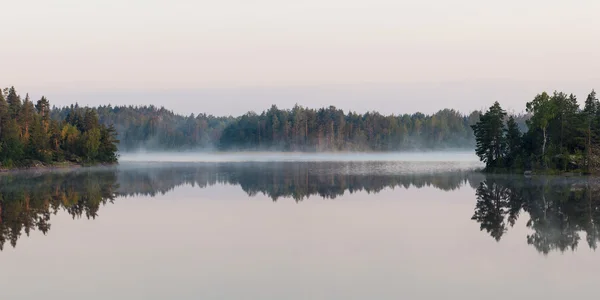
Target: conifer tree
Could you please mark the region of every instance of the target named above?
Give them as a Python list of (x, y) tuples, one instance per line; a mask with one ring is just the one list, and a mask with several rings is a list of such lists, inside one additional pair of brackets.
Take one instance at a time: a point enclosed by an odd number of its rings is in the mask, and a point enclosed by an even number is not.
[(474, 132), (476, 141), (476, 153), (485, 164), (488, 169), (502, 166), (502, 159), (504, 155), (505, 144), (504, 133), (505, 129), (504, 120), (507, 114), (496, 101), (493, 106), (484, 114), (480, 118), (480, 119), (472, 128)]
[(506, 140), (505, 138), (507, 144), (506, 149), (506, 155), (505, 162), (507, 167), (511, 168), (515, 168), (518, 161), (521, 157), (522, 141), (522, 135), (516, 122), (514, 116), (511, 115), (508, 119), (507, 123), (506, 134)]

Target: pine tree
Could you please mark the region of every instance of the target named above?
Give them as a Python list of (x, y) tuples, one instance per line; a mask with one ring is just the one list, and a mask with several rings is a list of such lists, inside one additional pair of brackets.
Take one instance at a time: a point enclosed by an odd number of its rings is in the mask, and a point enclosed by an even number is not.
[(21, 110), (21, 100), (19, 94), (18, 96), (14, 87), (11, 87), (8, 92), (8, 94), (6, 100), (8, 104), (9, 108), (9, 114), (11, 118), (16, 119), (18, 116)]
[(494, 104), (484, 115), (480, 116), (480, 120), (476, 124), (472, 126), (476, 140), (476, 153), (485, 164), (487, 169), (502, 167), (502, 158), (504, 154), (505, 143), (504, 138), (505, 125), (504, 124), (504, 119), (507, 115), (498, 102), (495, 102)]
[(44, 131), (48, 131), (49, 127), (50, 113), (50, 105), (48, 100), (43, 96), (42, 96), (40, 100), (38, 100), (35, 106), (36, 109), (38, 114), (42, 117), (42, 120), (44, 124)]
[(31, 102), (28, 94), (27, 94), (20, 111), (19, 118), (19, 124), (21, 127), (22, 131), (21, 135), (23, 140), (25, 144), (29, 139), (30, 133), (30, 127), (34, 121), (34, 115), (35, 111), (33, 103)]
[[(1, 145), (3, 140), (2, 136), (3, 128), (9, 117), (9, 113), (8, 104), (5, 99), (3, 94), (0, 90), (0, 147)], [(0, 154), (2, 152), (1, 148), (0, 150)]]
[(514, 168), (519, 166), (516, 165), (519, 159), (521, 154), (522, 142), (522, 135), (516, 122), (514, 116), (511, 115), (507, 121), (506, 136), (506, 156), (505, 160), (506, 164), (509, 168)]
[(596, 115), (598, 114), (598, 110), (600, 109), (597, 97), (596, 98), (596, 93), (593, 89), (586, 99), (585, 104), (583, 111), (583, 114), (585, 119), (586, 129), (586, 140), (585, 147), (586, 151), (585, 162), (585, 168), (589, 173), (591, 163), (592, 155), (592, 142), (594, 134), (592, 129), (598, 125), (596, 121)]
[(110, 125), (109, 127), (102, 127), (101, 129), (99, 150), (98, 159), (103, 162), (108, 162), (110, 163), (117, 162), (118, 158), (117, 153), (118, 152), (117, 145), (120, 142), (117, 138), (117, 132), (114, 126)]
[(40, 160), (44, 162), (50, 162), (52, 159), (52, 155), (47, 151), (49, 146), (49, 139), (44, 129), (44, 125), (42, 121), (40, 116), (38, 115), (32, 124), (31, 128), (31, 132), (28, 145), (28, 151), (31, 156), (36, 159)]
[(86, 132), (99, 127), (99, 122), (97, 113), (94, 110), (90, 109), (86, 109), (83, 119), (83, 126), (80, 130), (84, 132)]

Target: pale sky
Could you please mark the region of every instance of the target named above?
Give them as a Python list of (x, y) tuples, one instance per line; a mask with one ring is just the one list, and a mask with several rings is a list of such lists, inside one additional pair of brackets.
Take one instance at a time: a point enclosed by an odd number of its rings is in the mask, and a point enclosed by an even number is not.
[(0, 86), (15, 85), (21, 93), (30, 92), (33, 96), (47, 94), (53, 104), (64, 105), (76, 101), (83, 104), (140, 104), (149, 102), (182, 112), (239, 113), (249, 110), (263, 110), (272, 103), (282, 107), (290, 107), (295, 103), (311, 106), (335, 105), (348, 110), (380, 110), (387, 112), (429, 111), (444, 107), (466, 110), (482, 108), (497, 100), (518, 110), (541, 89), (569, 89), (582, 99), (589, 90), (600, 86), (600, 1), (512, 0), (501, 1), (447, 0), (305, 0), (301, 1), (269, 0), (170, 1), (162, 0), (86, 0), (1, 0), (3, 13), (0, 19)]

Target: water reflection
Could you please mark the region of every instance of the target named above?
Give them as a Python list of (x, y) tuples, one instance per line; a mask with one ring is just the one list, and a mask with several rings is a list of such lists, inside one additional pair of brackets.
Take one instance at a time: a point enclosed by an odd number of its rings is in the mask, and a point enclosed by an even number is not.
[(291, 198), (298, 202), (308, 198), (316, 196), (326, 199), (335, 199), (347, 193), (362, 191), (369, 193), (377, 193), (386, 188), (411, 188), (432, 187), (449, 192), (465, 186), (474, 190), (474, 212), (472, 219), (479, 223), (481, 230), (486, 232), (497, 241), (521, 218), (528, 218), (526, 225), (531, 231), (525, 238), (527, 242), (540, 252), (545, 254), (554, 251), (576, 250), (583, 235), (590, 248), (596, 249), (600, 236), (600, 183), (597, 179), (577, 178), (502, 176), (487, 176), (469, 171), (463, 171), (446, 167), (443, 172), (411, 172), (410, 165), (392, 165), (381, 162), (361, 163), (280, 163), (223, 163), (184, 165), (180, 164), (131, 165), (109, 168), (54, 172), (6, 174), (0, 176), (0, 250), (9, 242), (14, 248), (24, 232), (27, 236), (33, 229), (46, 233), (51, 229), (50, 216), (64, 210), (74, 218), (96, 218), (101, 206), (112, 202), (119, 197), (165, 194), (180, 186), (189, 185), (202, 188), (217, 184), (238, 185), (250, 196), (263, 194), (276, 201), (282, 198)]
[(468, 178), (483, 177), (471, 171), (454, 169), (450, 166), (434, 172), (421, 171), (414, 173), (407, 173), (411, 168), (409, 163), (393, 164), (382, 162), (286, 162), (266, 163), (222, 163), (187, 166), (180, 164), (149, 166), (131, 165), (119, 170), (120, 194), (129, 196), (164, 194), (179, 186), (186, 185), (205, 187), (217, 184), (239, 185), (250, 197), (262, 193), (275, 201), (283, 197), (301, 201), (313, 195), (328, 199), (334, 199), (343, 195), (347, 192), (352, 193), (362, 191), (376, 193), (386, 188), (403, 188), (431, 186), (446, 191), (455, 190), (469, 182)]
[(522, 212), (526, 212), (528, 219), (526, 224), (533, 232), (527, 235), (527, 243), (533, 246), (540, 252), (546, 254), (555, 250), (563, 251), (577, 249), (583, 233), (585, 234), (586, 242), (591, 249), (596, 249), (600, 236), (600, 181), (595, 178), (537, 177), (529, 178), (515, 176), (488, 176), (476, 189), (477, 202), (472, 219), (480, 223), (481, 229), (486, 231), (495, 239), (499, 241), (507, 230), (514, 225)]
[(95, 218), (101, 205), (114, 201), (117, 196), (154, 196), (158, 194), (165, 194), (180, 186), (186, 185), (197, 186), (201, 188), (217, 184), (239, 185), (250, 197), (262, 192), (275, 202), (282, 197), (290, 197), (298, 201), (317, 195), (323, 198), (333, 199), (347, 192), (352, 193), (360, 191), (375, 193), (390, 187), (418, 187), (431, 186), (448, 191), (456, 189), (467, 182), (467, 177), (475, 175), (467, 171), (450, 171), (439, 173), (429, 173), (398, 175), (390, 174), (398, 171), (387, 164), (379, 162), (367, 163), (228, 163), (196, 164), (189, 166), (182, 164), (133, 164), (117, 167), (69, 171), (5, 174), (0, 175), (0, 251), (8, 240), (14, 248), (23, 233), (27, 235), (33, 230), (38, 230), (45, 234), (51, 229), (50, 217), (62, 210), (66, 211), (74, 218)]
[(111, 202), (115, 199), (117, 186), (117, 174), (114, 169), (90, 172), (45, 172), (41, 174), (25, 173), (21, 174), (0, 176), (0, 251), (8, 240), (14, 248), (23, 232), (28, 236), (32, 230), (39, 230), (45, 234), (51, 229), (50, 217), (62, 209), (67, 212), (74, 218), (79, 218), (83, 216), (87, 218), (95, 218), (101, 205)]

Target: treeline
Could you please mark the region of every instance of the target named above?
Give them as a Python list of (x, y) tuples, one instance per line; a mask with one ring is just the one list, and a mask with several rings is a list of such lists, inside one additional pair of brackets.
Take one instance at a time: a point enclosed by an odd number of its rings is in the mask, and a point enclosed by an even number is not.
[(477, 121), (478, 113), (472, 113), (466, 116), (454, 110), (446, 109), (431, 115), (425, 115), (421, 113), (398, 115), (385, 115), (375, 112), (360, 114), (352, 112), (347, 113), (332, 106), (316, 110), (297, 106), (289, 110), (281, 109), (274, 106), (261, 114), (249, 113), (238, 118), (226, 127), (220, 140), (219, 147), (224, 150), (237, 149), (271, 149), (301, 151), (351, 150), (356, 151), (391, 151), (421, 149), (461, 148), (473, 144), (471, 125)]
[[(169, 110), (152, 106), (109, 106), (92, 108), (97, 112), (101, 123), (107, 125), (114, 125), (121, 140), (120, 151), (149, 150), (186, 150), (194, 149), (229, 150), (328, 151), (340, 150), (361, 151), (391, 151), (421, 149), (465, 148), (475, 146), (471, 126), (479, 120), (479, 112), (464, 115), (454, 110), (445, 109), (431, 115), (419, 113), (399, 115), (385, 115), (375, 112), (360, 114), (341, 110), (334, 107), (315, 109), (306, 108), (297, 105), (291, 109), (280, 109), (275, 106), (259, 114), (251, 112), (238, 117), (219, 117), (203, 114), (184, 116), (178, 115)], [(70, 107), (52, 109), (53, 119), (65, 119), (69, 111), (85, 109), (75, 105)], [(520, 119), (524, 126), (524, 116)]]
[(488, 171), (515, 171), (528, 170), (573, 171), (593, 172), (600, 170), (600, 103), (597, 98), (594, 90), (586, 98), (583, 110), (579, 105), (576, 98), (573, 94), (568, 95), (562, 92), (555, 92), (551, 95), (545, 92), (537, 95), (532, 101), (526, 104), (526, 109), (530, 116), (527, 122), (528, 131), (522, 133), (515, 119), (507, 115), (498, 102), (482, 115), (477, 123), (472, 126), (476, 141), (476, 153), (485, 164)]
[[(157, 150), (174, 150), (213, 149), (218, 143), (225, 127), (236, 119), (232, 117), (219, 117), (203, 114), (184, 116), (176, 114), (162, 107), (150, 106), (115, 106), (108, 105), (91, 108), (98, 114), (100, 123), (108, 126), (113, 125), (120, 138), (119, 151), (134, 151), (142, 149)], [(69, 107), (56, 108), (52, 109), (52, 118), (58, 120), (66, 118), (71, 111), (84, 111), (89, 108), (76, 104)]]
[(27, 94), (23, 100), (13, 86), (0, 92), (0, 168), (7, 168), (33, 166), (42, 163), (49, 164), (66, 161), (78, 163), (117, 162), (116, 130), (99, 123), (97, 113), (91, 109), (80, 111), (69, 110), (65, 119), (52, 119), (50, 115), (50, 103), (44, 96), (34, 104)]

